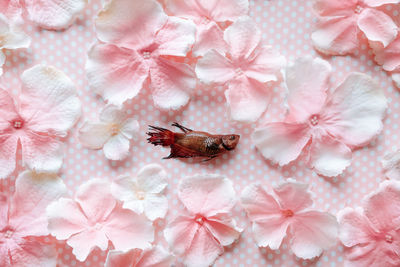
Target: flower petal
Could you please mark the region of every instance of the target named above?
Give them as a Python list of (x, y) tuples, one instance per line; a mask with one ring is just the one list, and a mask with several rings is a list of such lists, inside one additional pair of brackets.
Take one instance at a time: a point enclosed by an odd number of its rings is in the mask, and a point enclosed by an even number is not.
[(355, 52), (358, 47), (359, 42), (358, 39), (358, 28), (357, 23), (356, 16), (347, 16), (343, 17), (340, 16), (336, 17), (329, 17), (321, 18), (316, 30), (312, 33), (311, 38), (316, 49), (325, 54), (332, 55), (342, 55), (351, 53)]
[(24, 0), (25, 6), (28, 13), (29, 19), (36, 23), (41, 27), (48, 29), (60, 29), (67, 28), (74, 21), (76, 17), (84, 8), (87, 2), (86, 0)]
[(0, 32), (2, 32), (2, 41), (0, 47), (2, 48), (9, 49), (28, 48), (31, 42), (31, 38), (18, 27), (8, 20), (4, 15), (0, 13)]
[(158, 218), (164, 218), (168, 210), (168, 200), (165, 196), (161, 195), (148, 194), (145, 199), (144, 204), (144, 212), (147, 218), (152, 221), (156, 220)]
[(159, 44), (157, 51), (158, 54), (168, 56), (173, 56), (184, 57), (187, 55), (195, 41), (196, 27), (194, 23), (188, 20), (183, 19), (175, 17), (169, 17), (166, 24), (163, 27), (156, 35), (155, 42)]
[(373, 267), (377, 267), (386, 266), (395, 267), (400, 265), (400, 260), (397, 254), (398, 252), (390, 247), (382, 243), (371, 242), (364, 246), (357, 246), (350, 248), (346, 254), (344, 265), (346, 266), (357, 267), (366, 267), (364, 266)]
[(137, 139), (139, 135), (140, 126), (138, 121), (132, 118), (128, 118), (123, 124), (121, 130), (120, 128), (121, 134), (123, 134), (126, 138), (130, 139), (135, 138), (133, 139)]
[(83, 126), (79, 129), (79, 133), (78, 137), (81, 144), (86, 147), (93, 149), (99, 149), (103, 147), (103, 146), (108, 140), (111, 136), (111, 133), (109, 129), (109, 125), (105, 123), (95, 123), (85, 122)]
[(123, 207), (131, 210), (139, 214), (143, 212), (144, 200), (139, 200), (136, 192), (142, 189), (137, 187), (137, 183), (129, 176), (120, 176), (112, 182), (111, 187), (111, 192), (113, 196), (123, 202)]
[(209, 23), (202, 23), (197, 25), (196, 40), (192, 50), (194, 57), (203, 57), (209, 50), (213, 49), (217, 51), (223, 55), (227, 50), (227, 45), (223, 37), (223, 32), (219, 26), (214, 22), (210, 21)]
[(381, 162), (386, 175), (388, 178), (396, 180), (400, 180), (400, 151), (398, 150), (396, 151), (391, 153), (385, 154), (385, 155)]
[[(3, 192), (1, 193), (0, 194), (0, 226), (3, 227), (8, 224), (8, 223), (9, 217), (8, 219), (9, 209), (8, 198), (6, 194)], [(0, 248), (2, 247), (1, 245)], [(1, 250), (0, 252), (1, 254)], [(1, 260), (1, 256), (0, 258)]]
[(0, 138), (0, 179), (4, 179), (8, 177), (15, 169), (16, 165), (16, 157), (17, 151), (18, 139), (16, 136), (12, 136), (8, 134), (6, 135), (1, 135)]
[[(24, 242), (19, 244), (12, 250), (10, 250), (10, 254), (12, 261), (12, 265), (9, 266), (22, 267), (52, 266), (57, 266), (57, 253), (53, 244), (48, 244), (40, 243), (37, 241), (32, 241), (24, 240)], [(7, 267), (9, 265), (4, 265)]]
[(137, 267), (168, 267), (172, 265), (173, 257), (170, 253), (166, 251), (163, 247), (159, 246), (154, 246), (150, 249), (144, 250), (142, 257), (139, 261)]
[(147, 193), (161, 193), (168, 185), (168, 183), (166, 179), (167, 178), (167, 174), (165, 170), (160, 165), (156, 164), (149, 164), (147, 165), (146, 165), (140, 169), (137, 175), (137, 181), (138, 187), (142, 190)]
[(21, 236), (41, 236), (48, 235), (49, 232), (47, 227), (48, 223), (46, 215), (46, 209), (49, 204), (66, 194), (67, 190), (62, 180), (54, 174), (39, 174), (29, 171), (23, 171), (18, 177), (16, 181), (16, 190), (14, 194), (10, 205), (9, 218), (10, 223)]
[(357, 23), (361, 31), (363, 31), (369, 41), (377, 41), (381, 43), (385, 47), (389, 45), (396, 37), (398, 32), (397, 30), (397, 26), (391, 18), (383, 12), (370, 8), (365, 8), (359, 16)]
[(133, 249), (126, 252), (119, 251), (113, 250), (109, 250), (108, 254), (107, 255), (106, 261), (104, 266), (107, 267), (120, 267), (124, 266), (129, 267), (135, 266), (140, 267), (137, 265), (142, 255), (142, 250), (138, 249)]
[(99, 13), (95, 21), (97, 36), (101, 41), (120, 45), (129, 48), (142, 49), (151, 45), (156, 34), (166, 22), (168, 17), (163, 11), (162, 7), (157, 1), (153, 0), (141, 1), (143, 0), (110, 0)]
[(351, 15), (354, 11), (355, 10), (358, 3), (358, 0), (338, 0), (334, 1), (328, 0), (315, 0), (313, 3), (313, 9), (321, 16), (342, 16)]
[(0, 266), (8, 267), (12, 267), (11, 263), (11, 259), (9, 255), (9, 250), (8, 246), (2, 245), (0, 247)]
[(91, 88), (104, 99), (110, 103), (117, 105), (121, 105), (125, 101), (134, 97), (138, 94), (147, 78), (149, 70), (147, 65), (143, 61), (139, 54), (134, 50), (124, 48), (109, 44), (95, 44), (88, 53), (88, 58), (86, 66), (87, 77)]
[(168, 109), (177, 110), (188, 103), (191, 93), (196, 88), (196, 78), (194, 72), (189, 65), (165, 59), (160, 57), (155, 61), (150, 70), (151, 84), (153, 99), (155, 106), (162, 109)]
[(348, 146), (337, 140), (328, 135), (318, 138), (314, 138), (311, 145), (310, 152), (310, 163), (311, 167), (315, 168), (316, 172), (324, 176), (331, 177), (336, 176), (342, 173), (351, 163), (352, 158), (352, 154), (351, 150)]
[(375, 60), (376, 60), (378, 64), (382, 65), (382, 68), (387, 71), (396, 71), (400, 70), (400, 34), (395, 40), (391, 42), (388, 46), (384, 47), (380, 45), (375, 46), (373, 50), (375, 55)]
[(308, 189), (308, 184), (302, 183), (290, 178), (283, 183), (273, 188), (274, 194), (278, 197), (278, 201), (282, 209), (288, 209), (295, 213), (311, 207), (313, 203), (311, 192)]
[(204, 225), (211, 234), (218, 242), (221, 246), (226, 246), (230, 245), (238, 239), (240, 235), (243, 230), (236, 225), (236, 221), (225, 215), (225, 216), (219, 214), (212, 217), (207, 218), (207, 219), (204, 223)]
[(240, 60), (247, 59), (253, 52), (259, 44), (261, 40), (261, 32), (254, 21), (248, 16), (243, 16), (238, 19), (229, 27), (224, 31), (224, 39), (228, 45), (230, 54), (234, 60)]
[(114, 160), (122, 160), (126, 158), (129, 154), (130, 146), (130, 141), (125, 136), (121, 134), (118, 134), (113, 136), (104, 144), (103, 149), (104, 154), (107, 159)]
[(83, 231), (72, 236), (67, 240), (67, 244), (73, 248), (72, 253), (75, 255), (76, 259), (82, 262), (85, 261), (88, 256), (95, 247), (97, 247), (104, 251), (108, 246), (108, 240), (104, 232), (97, 230), (93, 228), (90, 228)]
[(127, 117), (125, 112), (124, 111), (122, 106), (110, 105), (106, 105), (101, 111), (99, 117), (100, 121), (108, 123), (121, 124), (125, 121), (126, 117)]
[(377, 7), (387, 4), (396, 4), (400, 2), (399, 0), (363, 0), (363, 2), (367, 5), (371, 7)]
[(273, 216), (269, 216), (268, 220), (262, 220), (253, 222), (252, 226), (253, 236), (256, 242), (259, 247), (268, 247), (273, 250), (279, 249), (281, 245), (282, 241), (287, 234), (287, 230), (289, 226), (289, 221), (278, 215)]
[(352, 73), (346, 79), (334, 92), (328, 101), (326, 108), (321, 116), (325, 121), (325, 128), (329, 133), (345, 143), (352, 146), (362, 146), (368, 143), (381, 131), (383, 126), (382, 122), (387, 106), (387, 101), (382, 89), (371, 77), (361, 73)]
[(287, 101), (290, 113), (289, 116), (291, 121), (302, 122), (314, 114), (318, 114), (321, 110), (325, 102), (327, 95), (326, 93), (329, 86), (329, 79), (331, 72), (331, 67), (328, 62), (318, 58), (304, 57), (296, 60), (293, 65), (289, 66), (286, 70), (285, 79), (288, 91)]
[[(6, 56), (0, 49), (0, 77), (3, 73), (3, 66), (6, 60)], [(0, 90), (2, 90), (1, 88)]]
[(229, 213), (235, 204), (235, 193), (232, 182), (224, 176), (216, 174), (198, 174), (198, 175), (182, 178), (178, 186), (178, 197), (187, 209), (194, 214), (200, 214), (204, 216), (209, 217), (219, 213)]
[(279, 122), (267, 124), (265, 127), (256, 129), (252, 135), (252, 141), (265, 158), (277, 163), (281, 166), (285, 165), (298, 158), (299, 155), (310, 139), (309, 126), (306, 124), (292, 124)]
[(18, 116), (14, 102), (14, 100), (8, 92), (0, 88), (0, 131), (3, 132), (3, 130), (7, 130), (6, 129), (11, 127), (10, 122), (14, 120), (14, 119), (18, 119)]
[(335, 244), (338, 234), (338, 224), (335, 217), (329, 213), (316, 211), (308, 211), (296, 215), (295, 221), (290, 226), (290, 232), (292, 236), (291, 241), (291, 249), (296, 256), (305, 259), (310, 259), (319, 256), (322, 252)]
[(208, 14), (207, 15), (215, 21), (217, 22), (234, 21), (240, 17), (240, 16), (247, 15), (249, 7), (249, 2), (246, 0), (200, 0), (195, 2), (200, 3), (204, 10), (206, 10)]
[(236, 74), (234, 68), (234, 67), (230, 61), (215, 50), (213, 49), (208, 52), (201, 58), (198, 61), (195, 70), (197, 76), (202, 82), (207, 84), (216, 83), (224, 83), (234, 78)]
[(81, 103), (77, 95), (76, 87), (70, 78), (62, 72), (51, 66), (37, 65), (23, 72), (21, 77), (22, 85), (20, 100), (21, 102), (21, 115), (26, 121), (27, 127), (32, 130), (38, 132), (47, 132), (54, 133), (61, 136), (66, 136), (68, 130), (73, 126), (80, 116), (81, 112)]
[(391, 77), (392, 77), (394, 83), (397, 88), (400, 88), (400, 73), (392, 73)]

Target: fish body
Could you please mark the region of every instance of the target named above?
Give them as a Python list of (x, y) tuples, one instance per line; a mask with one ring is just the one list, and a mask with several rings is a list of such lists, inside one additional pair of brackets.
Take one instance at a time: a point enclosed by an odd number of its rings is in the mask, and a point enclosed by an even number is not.
[(177, 123), (173, 123), (172, 126), (178, 127), (183, 132), (174, 132), (164, 128), (153, 126), (149, 126), (150, 130), (147, 134), (149, 135), (148, 142), (155, 145), (170, 146), (171, 150), (171, 154), (163, 159), (176, 158), (204, 157), (210, 159), (211, 159), (227, 151), (233, 150), (239, 142), (240, 136), (235, 134), (223, 135), (214, 135), (206, 132), (198, 131), (194, 131)]

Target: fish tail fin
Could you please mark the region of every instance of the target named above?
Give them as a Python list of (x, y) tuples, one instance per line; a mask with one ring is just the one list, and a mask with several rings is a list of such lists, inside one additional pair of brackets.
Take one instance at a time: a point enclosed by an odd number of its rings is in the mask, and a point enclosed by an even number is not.
[(175, 138), (175, 136), (173, 132), (167, 129), (159, 127), (149, 125), (149, 132), (147, 132), (147, 135), (149, 135), (148, 142), (154, 145), (170, 146), (170, 145), (174, 144)]

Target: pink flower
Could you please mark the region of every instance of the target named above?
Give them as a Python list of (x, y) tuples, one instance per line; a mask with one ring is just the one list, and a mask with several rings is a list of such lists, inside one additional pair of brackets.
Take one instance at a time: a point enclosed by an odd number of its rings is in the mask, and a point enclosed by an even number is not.
[(103, 152), (107, 159), (114, 160), (123, 160), (129, 155), (130, 141), (133, 138), (137, 138), (139, 134), (139, 125), (138, 121), (128, 117), (126, 113), (119, 107), (108, 105), (100, 112), (100, 122), (87, 122), (80, 128), (78, 137), (81, 143), (86, 147), (93, 149), (99, 149), (103, 148)]
[(317, 30), (313, 32), (312, 37), (316, 49), (326, 54), (346, 54), (355, 52), (359, 44), (359, 33), (363, 32), (369, 41), (375, 41), (380, 43), (385, 47), (389, 45), (397, 36), (397, 26), (390, 16), (389, 16), (378, 8), (386, 4), (399, 3), (399, 0), (338, 0), (334, 1), (330, 0), (314, 0), (314, 9), (320, 17)]
[(193, 48), (193, 55), (196, 57), (202, 57), (209, 49), (214, 49), (221, 53), (221, 54), (226, 52), (227, 46), (223, 38), (223, 31), (221, 27), (222, 23), (232, 22), (241, 16), (247, 15), (249, 7), (248, 0), (169, 0), (164, 0), (167, 13), (180, 17), (194, 21), (196, 25), (196, 42)]
[(340, 226), (340, 232), (339, 237), (343, 244), (351, 249), (346, 251), (345, 266), (352, 267), (359, 267), (363, 266), (374, 267), (391, 267), (400, 266), (400, 230), (399, 226), (400, 222), (400, 181), (385, 181), (380, 184), (378, 189), (374, 192), (365, 197), (362, 208), (353, 209), (348, 207), (342, 210), (338, 214), (338, 219)]
[(47, 29), (52, 29), (57, 30), (66, 28), (70, 26), (76, 18), (78, 14), (82, 11), (88, 0), (22, 0), (24, 1), (16, 0), (2, 0), (0, 4), (0, 13), (4, 14), (11, 19), (15, 21), (20, 21), (26, 12), (29, 20), (41, 27)]
[(45, 236), (49, 234), (47, 227), (48, 222), (45, 215), (46, 207), (51, 203), (66, 194), (66, 189), (64, 184), (61, 179), (52, 174), (39, 174), (29, 171), (25, 171), (20, 174), (16, 180), (15, 187), (15, 194), (8, 200), (4, 195), (0, 195), (0, 266), (4, 267), (51, 266), (55, 266), (57, 258), (55, 248), (51, 245), (42, 243), (31, 237)]
[(179, 62), (175, 59), (182, 60), (190, 50), (195, 40), (195, 25), (190, 21), (174, 17), (168, 17), (164, 12), (160, 4), (153, 0), (110, 0), (96, 18), (96, 30), (98, 38), (104, 43), (96, 43), (89, 52), (86, 68), (90, 86), (107, 101), (112, 104), (119, 105), (136, 96), (143, 87), (148, 83), (152, 92), (154, 103), (158, 108), (167, 109), (178, 109), (188, 103), (191, 92), (196, 86), (195, 74), (189, 65)]
[(99, 179), (92, 179), (80, 186), (75, 195), (75, 199), (61, 198), (56, 202), (52, 203), (47, 209), (47, 214), (49, 219), (49, 223), (48, 227), (51, 234), (59, 240), (67, 240), (67, 244), (73, 248), (72, 252), (79, 261), (84, 261), (90, 253), (92, 249), (96, 246), (103, 250), (107, 250), (109, 241), (113, 244), (114, 249), (124, 251), (136, 248), (144, 249), (149, 247), (154, 238), (154, 230), (151, 223), (145, 217), (123, 208), (111, 194), (110, 189), (110, 185), (107, 181)]
[(68, 131), (75, 123), (80, 115), (81, 105), (73, 82), (63, 73), (53, 67), (41, 65), (37, 65), (23, 72), (21, 77), (22, 83), (21, 92), (18, 98), (14, 100), (7, 91), (0, 89), (0, 178), (4, 178), (11, 174), (14, 170), (16, 165), (16, 157), (18, 144), (20, 143), (22, 148), (22, 156), (23, 164), (32, 170), (39, 172), (47, 172), (54, 173), (58, 171), (62, 165), (63, 153), (62, 141), (58, 139), (66, 136)]
[(309, 259), (319, 256), (322, 252), (335, 244), (338, 233), (338, 225), (335, 217), (327, 212), (323, 212), (312, 209), (313, 201), (307, 184), (301, 183), (289, 178), (286, 182), (274, 188), (270, 195), (260, 184), (252, 184), (246, 187), (242, 192), (241, 201), (243, 206), (252, 222), (252, 229), (257, 245), (261, 247), (269, 247), (274, 250), (279, 248), (285, 236), (289, 236), (291, 249), (296, 256), (305, 259)]
[(289, 91), (287, 96), (288, 114), (283, 122), (268, 123), (263, 127), (255, 130), (252, 137), (254, 143), (264, 157), (282, 166), (298, 158), (301, 152), (305, 154), (308, 165), (318, 173), (325, 176), (338, 176), (351, 162), (352, 155), (351, 148), (360, 147), (369, 143), (382, 129), (382, 121), (387, 105), (386, 99), (381, 88), (369, 76), (359, 73), (351, 73), (341, 85), (328, 95), (329, 84), (328, 82), (331, 71), (329, 63), (320, 59), (300, 58), (286, 70), (286, 85)]
[(400, 180), (400, 150), (397, 150), (397, 151), (385, 154), (385, 155), (381, 162), (386, 175), (388, 178), (396, 180)]
[(156, 164), (149, 164), (140, 169), (136, 177), (134, 178), (127, 176), (121, 176), (114, 180), (111, 186), (111, 191), (115, 198), (120, 199), (123, 203), (123, 208), (129, 209), (139, 214), (144, 213), (149, 220), (153, 221), (159, 218), (164, 218), (168, 210), (168, 201), (165, 195), (162, 194), (168, 184), (166, 179), (167, 174), (163, 168)]
[(180, 181), (178, 192), (178, 197), (190, 214), (179, 216), (168, 225), (164, 231), (164, 236), (170, 247), (177, 256), (182, 259), (185, 266), (211, 266), (218, 256), (224, 252), (224, 247), (233, 243), (239, 236), (242, 229), (238, 228), (235, 221), (229, 215), (235, 203), (235, 193), (231, 180), (219, 175), (203, 174), (185, 178)]
[(126, 252), (113, 251), (109, 251), (108, 255), (106, 260), (105, 267), (168, 267), (172, 266), (173, 259), (172, 255), (159, 246), (155, 246), (150, 249), (142, 250), (138, 249), (134, 249)]
[(228, 85), (228, 89), (225, 93), (230, 113), (230, 117), (234, 120), (245, 122), (253, 122), (257, 120), (266, 109), (269, 102), (270, 94), (266, 83), (272, 81), (277, 81), (280, 69), (285, 63), (285, 58), (268, 46), (264, 46), (261, 41), (261, 33), (254, 22), (248, 17), (241, 17), (228, 28), (224, 31), (224, 39), (228, 45), (228, 51), (225, 55), (215, 50), (211, 50), (207, 53), (198, 62), (196, 68), (196, 74), (201, 81), (207, 84), (215, 83)]

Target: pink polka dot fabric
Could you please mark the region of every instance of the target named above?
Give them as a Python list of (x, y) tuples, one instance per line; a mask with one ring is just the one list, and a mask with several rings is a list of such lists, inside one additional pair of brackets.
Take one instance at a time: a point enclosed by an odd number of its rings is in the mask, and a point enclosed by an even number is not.
[[(305, 166), (301, 159), (283, 167), (272, 164), (263, 158), (251, 142), (250, 136), (257, 124), (246, 125), (230, 122), (227, 116), (226, 102), (223, 88), (201, 88), (195, 91), (189, 104), (178, 112), (166, 112), (156, 109), (153, 105), (153, 101), (147, 89), (142, 91), (138, 96), (126, 103), (127, 110), (140, 124), (140, 137), (132, 143), (131, 153), (126, 160), (119, 162), (110, 161), (105, 158), (103, 152), (84, 148), (78, 141), (77, 134), (84, 121), (95, 121), (105, 102), (94, 93), (88, 85), (84, 68), (88, 50), (96, 38), (93, 26), (93, 19), (101, 7), (101, 1), (91, 1), (75, 23), (65, 31), (47, 31), (32, 25), (26, 25), (25, 30), (32, 38), (32, 45), (28, 50), (6, 51), (7, 59), (1, 79), (16, 95), (20, 76), (24, 70), (38, 63), (46, 63), (54, 66), (66, 73), (76, 84), (83, 108), (82, 118), (67, 138), (64, 163), (61, 174), (71, 197), (80, 184), (90, 179), (98, 177), (111, 180), (121, 174), (135, 174), (143, 166), (150, 163), (157, 163), (163, 166), (167, 172), (169, 185), (166, 192), (169, 203), (169, 210), (165, 219), (156, 221), (156, 242), (168, 248), (163, 236), (163, 230), (167, 223), (178, 214), (183, 213), (184, 208), (177, 198), (177, 184), (182, 177), (202, 172), (223, 174), (233, 181), (237, 196), (250, 183), (259, 182), (270, 188), (286, 178), (291, 177), (310, 184), (310, 188), (316, 195), (315, 208), (328, 211), (335, 214), (346, 206), (359, 206), (364, 196), (373, 190), (385, 179), (380, 162), (385, 153), (394, 151), (399, 145), (399, 92), (394, 88), (391, 78), (374, 62), (372, 52), (366, 44), (362, 44), (354, 56), (325, 57), (314, 50), (311, 40), (311, 34), (315, 24), (315, 17), (312, 12), (311, 1), (297, 0), (250, 0), (250, 16), (256, 21), (262, 32), (263, 42), (278, 50), (291, 62), (298, 57), (308, 55), (321, 57), (330, 62), (333, 68), (331, 81), (334, 86), (340, 84), (351, 71), (363, 72), (373, 77), (383, 89), (389, 103), (382, 133), (370, 145), (354, 151), (352, 165), (336, 178), (323, 178)], [(324, 252), (320, 257), (310, 261), (296, 258), (290, 250), (286, 238), (279, 250), (258, 248), (252, 235), (251, 224), (239, 202), (235, 206), (232, 216), (244, 230), (239, 240), (225, 249), (225, 253), (216, 260), (215, 266), (271, 266), (282, 267), (305, 266), (343, 266), (345, 248), (339, 242), (332, 248)], [(189, 128), (214, 133), (235, 133), (241, 135), (240, 143), (236, 149), (214, 160), (200, 163), (190, 160), (161, 160), (169, 154), (169, 149), (152, 146), (145, 141), (148, 124), (166, 127), (176, 121)], [(70, 247), (63, 242), (47, 237), (44, 241), (57, 243), (58, 266), (103, 266), (108, 251), (93, 250), (85, 262), (78, 262), (72, 253)], [(285, 114), (284, 98), (285, 90), (282, 83), (273, 88), (272, 101), (267, 111), (259, 121), (282, 121)], [(10, 179), (0, 181), (2, 190), (12, 192), (15, 179), (20, 167)], [(393, 8), (393, 15), (397, 16), (399, 12)], [(177, 265), (181, 264), (178, 258)]]

